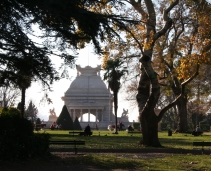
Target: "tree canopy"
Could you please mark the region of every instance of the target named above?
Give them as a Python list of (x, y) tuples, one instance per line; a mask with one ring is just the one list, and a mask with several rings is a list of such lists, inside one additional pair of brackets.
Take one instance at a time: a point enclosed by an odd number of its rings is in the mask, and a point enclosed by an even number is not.
[[(9, 1), (11, 0), (2, 0), (0, 3), (0, 60), (0, 85), (8, 85), (12, 83), (22, 90), (22, 113), (24, 109), (25, 99), (24, 95), (27, 88), (29, 88), (32, 81), (41, 81), (44, 87), (46, 86), (50, 90), (50, 86), (54, 81), (59, 79), (59, 76), (51, 62), (52, 55), (60, 57), (64, 62), (62, 63), (71, 67), (74, 63), (75, 54), (73, 50), (83, 48), (87, 42), (88, 43), (92, 41), (97, 53), (101, 53), (100, 42), (105, 40), (108, 37), (112, 37), (116, 36), (120, 37), (113, 28), (114, 24), (118, 30), (126, 27), (125, 23), (136, 23), (132, 20), (118, 15), (110, 14), (103, 8), (108, 2), (93, 0), (74, 0), (70, 1), (62, 0), (39, 0), (35, 1), (21, 0)], [(35, 28), (39, 28), (40, 32), (39, 34)], [(110, 5), (116, 1), (109, 1)], [(34, 38), (40, 40), (35, 42)]]

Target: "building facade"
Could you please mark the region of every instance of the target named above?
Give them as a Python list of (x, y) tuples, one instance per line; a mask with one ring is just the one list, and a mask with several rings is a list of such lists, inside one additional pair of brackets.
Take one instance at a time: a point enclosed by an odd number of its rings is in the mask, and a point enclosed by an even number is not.
[[(80, 124), (83, 129), (88, 123), (93, 129), (97, 125), (99, 129), (107, 129), (108, 125), (115, 123), (115, 118), (113, 112), (113, 96), (110, 92), (106, 85), (102, 80), (100, 74), (101, 66), (99, 65), (94, 68), (87, 66), (83, 68), (78, 65), (76, 66), (77, 72), (77, 76), (72, 82), (62, 98), (68, 110), (70, 115), (74, 121), (76, 117), (80, 118)], [(83, 121), (83, 115), (88, 113), (88, 121)], [(93, 121), (90, 120), (90, 114), (94, 115), (96, 119)]]

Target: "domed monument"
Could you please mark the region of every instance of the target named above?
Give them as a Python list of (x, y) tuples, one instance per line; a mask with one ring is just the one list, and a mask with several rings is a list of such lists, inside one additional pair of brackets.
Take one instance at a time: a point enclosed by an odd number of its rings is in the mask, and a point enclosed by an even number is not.
[[(99, 65), (95, 68), (88, 66), (83, 68), (78, 65), (76, 67), (77, 71), (77, 75), (70, 85), (69, 89), (64, 93), (64, 97), (62, 99), (67, 107), (70, 115), (74, 121), (76, 117), (80, 118), (80, 123), (83, 129), (88, 123), (93, 129), (97, 123), (98, 128), (103, 129), (107, 129), (108, 125), (115, 122), (115, 118), (113, 112), (113, 96), (107, 88), (105, 84), (102, 80), (100, 74), (101, 66)], [(88, 121), (85, 122), (83, 119), (83, 114), (85, 114), (88, 113)], [(90, 114), (93, 114), (96, 118), (94, 122), (90, 120)]]

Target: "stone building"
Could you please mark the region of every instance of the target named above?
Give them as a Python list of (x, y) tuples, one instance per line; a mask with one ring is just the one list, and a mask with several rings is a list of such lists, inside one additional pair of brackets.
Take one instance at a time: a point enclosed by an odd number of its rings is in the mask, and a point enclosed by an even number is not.
[[(107, 129), (107, 126), (115, 123), (115, 118), (113, 112), (113, 96), (102, 80), (100, 74), (101, 66), (99, 65), (95, 68), (88, 66), (83, 68), (78, 65), (76, 66), (77, 72), (77, 76), (72, 82), (62, 98), (68, 110), (70, 115), (74, 121), (76, 117), (80, 118), (80, 124), (83, 129), (88, 123), (93, 129), (97, 123), (98, 129)], [(88, 121), (83, 121), (83, 115), (88, 113)], [(90, 120), (90, 114), (93, 114), (96, 118), (94, 122)]]

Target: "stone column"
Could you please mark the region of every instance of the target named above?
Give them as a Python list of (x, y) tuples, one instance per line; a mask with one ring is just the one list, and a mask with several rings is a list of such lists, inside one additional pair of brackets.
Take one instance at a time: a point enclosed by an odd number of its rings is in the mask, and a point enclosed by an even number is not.
[(90, 109), (88, 109), (88, 122), (90, 122)]
[(103, 108), (102, 110), (102, 114), (101, 112), (102, 120), (103, 121), (104, 121), (103, 114)]
[(96, 120), (95, 120), (97, 123), (98, 115), (98, 109), (96, 109)]
[(80, 113), (81, 117), (81, 122), (83, 122), (83, 113), (82, 108)]
[(109, 118), (108, 118), (110, 122), (111, 120), (111, 106), (109, 101), (108, 112)]

